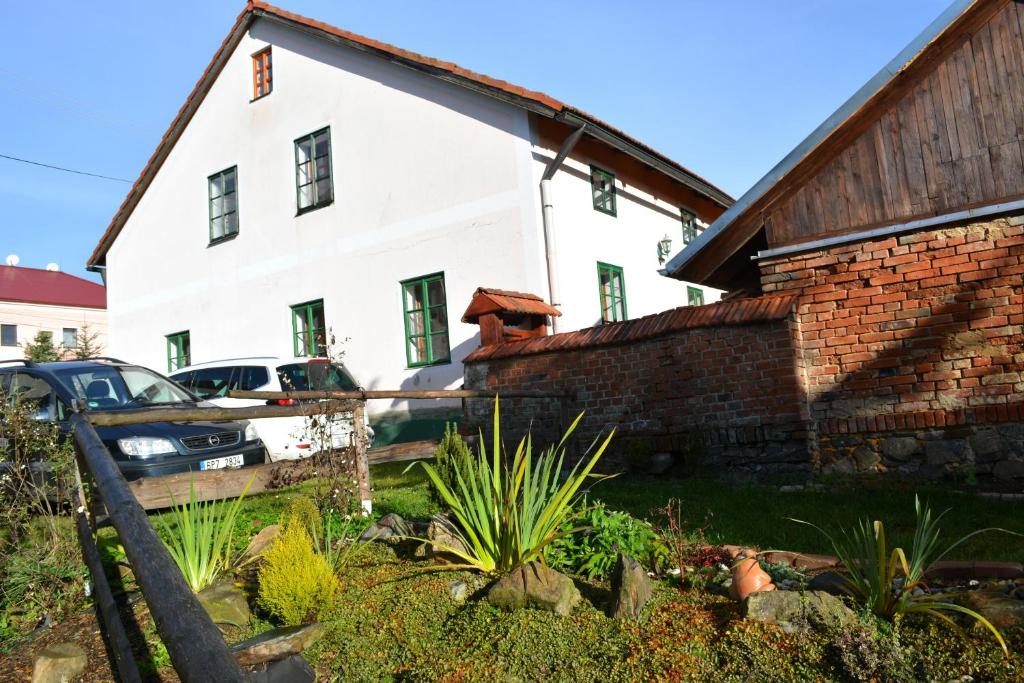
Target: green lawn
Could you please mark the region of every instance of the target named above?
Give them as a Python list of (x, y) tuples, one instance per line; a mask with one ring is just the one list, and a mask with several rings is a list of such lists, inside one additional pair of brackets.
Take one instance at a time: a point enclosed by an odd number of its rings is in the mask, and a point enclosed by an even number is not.
[[(850, 525), (863, 515), (883, 520), (893, 543), (909, 542), (915, 521), (914, 500), (915, 492), (937, 512), (950, 508), (941, 525), (948, 544), (975, 530), (990, 527), (1002, 527), (1024, 534), (1024, 501), (1001, 501), (937, 487), (870, 479), (828, 485), (827, 490), (780, 493), (776, 487), (731, 484), (709, 479), (687, 478), (660, 478), (624, 476), (594, 484), (589, 499), (603, 501), (607, 506), (658, 522), (655, 511), (673, 497), (681, 501), (693, 526), (707, 525), (706, 538), (715, 543), (757, 546), (761, 548), (832, 554), (826, 540), (811, 528), (790, 521), (786, 518), (804, 519), (830, 530), (839, 525)], [(371, 467), (371, 478), (375, 494), (375, 513), (396, 512), (407, 517), (421, 518), (438, 511), (429, 498), (425, 476), (418, 465), (405, 473), (408, 463), (389, 463)], [(999, 560), (1024, 562), (1024, 540), (996, 532), (977, 536), (955, 550), (949, 559)]]

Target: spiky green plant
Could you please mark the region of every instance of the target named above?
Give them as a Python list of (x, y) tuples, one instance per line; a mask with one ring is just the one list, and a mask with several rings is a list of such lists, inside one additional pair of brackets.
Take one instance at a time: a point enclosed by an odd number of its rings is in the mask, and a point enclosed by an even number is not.
[(189, 501), (178, 504), (171, 492), (172, 509), (169, 515), (175, 523), (172, 527), (162, 514), (159, 518), (165, 532), (164, 544), (192, 590), (198, 592), (212, 584), (222, 572), (231, 567), (233, 527), (242, 501), (255, 477), (249, 479), (240, 495), (232, 502), (221, 500), (200, 501), (196, 499), (194, 482), (190, 482)]
[[(835, 554), (847, 571), (843, 578), (853, 596), (875, 615), (890, 620), (902, 614), (920, 613), (942, 620), (957, 628), (957, 624), (945, 613), (958, 613), (966, 615), (980, 623), (992, 633), (1004, 651), (1008, 652), (1006, 644), (1000, 632), (988, 619), (971, 609), (926, 595), (913, 596), (913, 591), (924, 583), (926, 571), (967, 539), (992, 530), (1020, 536), (1005, 529), (987, 528), (969, 533), (939, 553), (940, 520), (949, 510), (944, 511), (934, 518), (928, 505), (923, 505), (915, 495), (916, 527), (908, 555), (901, 546), (889, 551), (883, 521), (863, 518), (851, 529), (840, 528), (835, 537), (813, 523), (794, 519), (792, 521), (813, 527), (825, 536), (832, 546)], [(903, 578), (902, 584), (895, 584), (895, 578)]]
[(481, 433), (476, 457), (452, 460), (454, 484), (447, 483), (433, 465), (421, 461), (409, 466), (420, 465), (457, 521), (454, 531), (465, 546), (465, 550), (442, 546), (443, 550), (463, 560), (464, 564), (456, 566), (488, 573), (506, 572), (522, 564), (541, 559), (544, 548), (554, 540), (572, 531), (563, 528), (563, 524), (572, 516), (583, 485), (614, 435), (614, 429), (595, 450), (596, 440), (563, 481), (561, 475), (565, 452), (564, 445), (583, 417), (581, 412), (557, 445), (551, 447), (535, 458), (531, 435), (526, 435), (519, 443), (510, 462), (503, 463), (499, 403), (496, 397), (493, 421), (493, 441), (489, 454)]

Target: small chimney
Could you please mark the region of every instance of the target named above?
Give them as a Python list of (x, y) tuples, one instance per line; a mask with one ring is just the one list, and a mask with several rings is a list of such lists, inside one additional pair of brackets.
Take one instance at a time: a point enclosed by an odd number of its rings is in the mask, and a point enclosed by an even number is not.
[(481, 331), (481, 346), (487, 346), (534, 337), (546, 336), (548, 328), (547, 320), (549, 316), (561, 316), (560, 312), (546, 303), (538, 296), (532, 294), (478, 287), (470, 304), (462, 318), (463, 322), (480, 325)]

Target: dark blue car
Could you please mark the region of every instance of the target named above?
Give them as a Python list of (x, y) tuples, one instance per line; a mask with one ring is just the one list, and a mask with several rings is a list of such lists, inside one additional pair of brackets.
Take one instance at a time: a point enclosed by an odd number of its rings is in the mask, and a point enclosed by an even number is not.
[[(111, 359), (92, 359), (35, 364), (25, 361), (11, 361), (0, 365), (0, 394), (27, 404), (36, 419), (51, 421), (66, 426), (74, 404), (96, 412), (132, 409), (211, 406), (179, 385), (148, 369)], [(259, 464), (265, 462), (265, 447), (248, 421), (183, 421), (179, 422), (158, 422), (95, 428), (127, 479)]]

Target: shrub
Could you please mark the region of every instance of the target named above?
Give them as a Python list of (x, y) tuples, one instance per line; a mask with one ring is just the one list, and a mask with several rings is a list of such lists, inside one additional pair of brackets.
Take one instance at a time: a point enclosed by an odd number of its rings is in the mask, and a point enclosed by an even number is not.
[[(608, 580), (615, 565), (618, 552), (637, 560), (650, 569), (659, 571), (665, 568), (669, 559), (668, 549), (661, 541), (650, 523), (635, 518), (624, 512), (607, 510), (603, 504), (598, 504), (581, 512), (580, 517), (572, 519), (563, 526), (564, 535), (552, 542), (545, 550), (545, 557), (552, 568), (581, 575), (591, 579)], [(583, 525), (573, 534), (573, 525)]]
[[(456, 470), (460, 467), (465, 468), (465, 463), (473, 457), (472, 452), (457, 430), (454, 424), (446, 423), (444, 436), (435, 451), (435, 461), (433, 466), (439, 477), (451, 491), (457, 487)], [(437, 487), (430, 481), (431, 497), (439, 504), (443, 503), (443, 499)]]
[[(926, 595), (914, 596), (912, 592), (924, 583), (924, 576), (929, 567), (969, 538), (988, 531), (999, 531), (1015, 535), (1021, 535), (1002, 529), (983, 529), (964, 536), (940, 553), (938, 547), (940, 532), (938, 523), (948, 510), (933, 519), (930, 508), (915, 497), (916, 525), (909, 555), (899, 546), (889, 553), (883, 521), (864, 518), (850, 530), (840, 528), (838, 535), (832, 536), (816, 525), (799, 520), (791, 520), (815, 528), (828, 539), (836, 555), (847, 570), (849, 576), (844, 576), (846, 584), (857, 600), (876, 616), (891, 620), (899, 615), (917, 613), (952, 623), (947, 613), (954, 612), (970, 617), (991, 631), (1005, 653), (1009, 653), (1001, 633), (984, 617), (971, 609)], [(903, 583), (893, 582), (898, 573), (902, 573)]]
[(309, 536), (315, 551), (325, 559), (333, 572), (340, 570), (366, 546), (352, 542), (350, 535), (353, 525), (351, 516), (343, 523), (341, 516), (329, 510), (322, 516), (311, 499), (305, 496), (296, 496), (291, 501), (285, 516), (285, 527), (298, 526), (304, 529)]
[(614, 435), (614, 429), (588, 459), (586, 453), (562, 481), (562, 467), (565, 454), (564, 444), (584, 416), (581, 412), (558, 444), (534, 458), (532, 440), (529, 434), (519, 442), (510, 463), (502, 464), (499, 403), (496, 397), (495, 403), (492, 447), (489, 455), (481, 435), (477, 456), (454, 464), (456, 487), (445, 484), (434, 465), (420, 461), (413, 463), (422, 467), (455, 517), (460, 528), (456, 530), (465, 547), (465, 552), (445, 546), (444, 550), (464, 560), (464, 566), (488, 573), (507, 571), (540, 558), (545, 546), (567, 533), (562, 525), (570, 518), (580, 496), (580, 490)]
[(232, 539), (234, 526), (242, 501), (253, 481), (251, 477), (240, 494), (231, 504), (226, 501), (198, 501), (195, 494), (194, 482), (190, 484), (189, 501), (179, 505), (171, 495), (172, 506), (170, 514), (175, 526), (169, 525), (164, 514), (158, 517), (165, 531), (164, 543), (192, 590), (197, 593), (212, 584), (220, 574), (231, 566), (233, 551)]
[(323, 523), (320, 512), (315, 504), (308, 496), (298, 495), (291, 499), (284, 517), (284, 526), (298, 525), (305, 529), (310, 536), (314, 538), (323, 534)]
[(312, 540), (302, 525), (289, 524), (264, 555), (264, 561), (259, 570), (259, 585), (258, 602), (269, 613), (287, 625), (294, 625), (313, 621), (332, 607), (338, 587), (337, 580), (327, 560), (315, 551)]
[(670, 499), (665, 507), (656, 511), (665, 518), (665, 524), (659, 530), (662, 543), (666, 547), (669, 561), (678, 571), (681, 578), (686, 577), (688, 569), (703, 569), (731, 561), (727, 553), (719, 547), (709, 545), (705, 538), (704, 527), (697, 527), (691, 531), (687, 522), (683, 516), (681, 500)]

